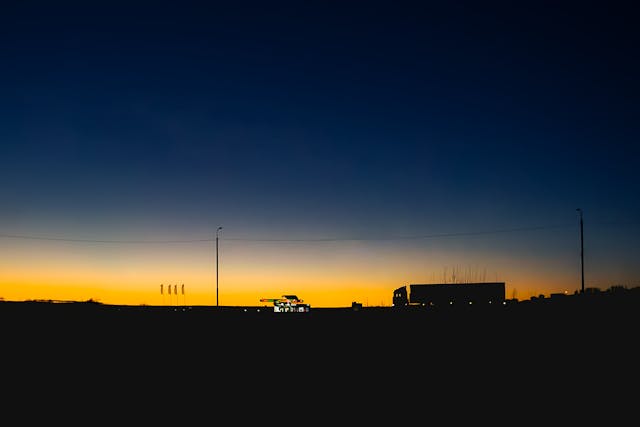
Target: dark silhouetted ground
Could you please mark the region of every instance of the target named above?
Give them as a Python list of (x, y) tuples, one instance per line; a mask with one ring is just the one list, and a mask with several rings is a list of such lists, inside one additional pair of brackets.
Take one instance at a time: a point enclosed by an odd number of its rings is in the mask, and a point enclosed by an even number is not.
[[(623, 408), (637, 401), (638, 367), (637, 333), (639, 293), (629, 291), (619, 295), (581, 295), (487, 307), (465, 307), (440, 309), (373, 307), (312, 310), (308, 313), (274, 313), (266, 307), (183, 307), (112, 306), (93, 303), (0, 302), (0, 317), (3, 327), (3, 371), (6, 385), (19, 398), (76, 411), (97, 411), (106, 417), (126, 410), (147, 421), (164, 416), (175, 419), (182, 410), (186, 416), (227, 413), (237, 406), (247, 407), (236, 415), (248, 423), (251, 416), (266, 423), (284, 410), (308, 421), (310, 416), (320, 422), (347, 414), (353, 422), (378, 421), (377, 414), (396, 414), (394, 419), (429, 420), (431, 415), (453, 407), (451, 416), (504, 417), (512, 411), (537, 415), (558, 407), (577, 418), (585, 418), (585, 412), (567, 410), (588, 402), (592, 413), (611, 399)], [(623, 412), (609, 413), (609, 422)]]

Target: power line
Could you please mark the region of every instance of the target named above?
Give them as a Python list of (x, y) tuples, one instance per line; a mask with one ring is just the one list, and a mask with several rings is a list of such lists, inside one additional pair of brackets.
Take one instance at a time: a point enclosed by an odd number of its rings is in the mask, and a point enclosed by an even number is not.
[[(222, 239), (228, 241), (251, 242), (314, 242), (371, 241), (414, 240), (437, 238), (458, 237), (496, 234), (554, 229), (573, 227), (573, 224), (560, 224), (558, 225), (549, 225), (498, 229), (477, 231), (444, 233), (417, 235), (386, 236), (378, 237), (349, 237), (327, 238), (302, 238), (298, 239), (278, 238), (267, 239), (247, 238), (237, 238), (229, 237)], [(180, 244), (189, 243), (212, 242), (215, 238), (190, 239), (174, 240), (112, 240), (80, 238), (58, 237), (16, 234), (10, 234), (0, 233), (0, 238), (28, 240), (54, 241), (84, 243), (127, 244)]]
[(131, 244), (166, 244), (183, 243), (206, 242), (214, 240), (212, 239), (171, 240), (112, 240), (96, 239), (74, 238), (29, 235), (13, 234), (6, 234), (0, 234), (0, 238), (18, 239), (27, 240), (59, 241), (64, 242), (95, 243)]
[(525, 227), (466, 232), (444, 233), (421, 235), (388, 236), (384, 237), (356, 237), (334, 238), (298, 239), (262, 239), (240, 238), (226, 238), (227, 241), (267, 242), (326, 242), (349, 241), (361, 241), (406, 240), (413, 240), (450, 237), (458, 237), (480, 235), (506, 233), (512, 232), (531, 231), (559, 228), (566, 228), (574, 225), (571, 224), (565, 224), (563, 225), (553, 225), (529, 227)]

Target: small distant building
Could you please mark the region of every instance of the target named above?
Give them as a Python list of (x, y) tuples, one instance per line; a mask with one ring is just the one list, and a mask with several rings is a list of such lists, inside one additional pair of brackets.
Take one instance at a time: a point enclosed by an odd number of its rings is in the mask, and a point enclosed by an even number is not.
[(393, 291), (393, 307), (403, 307), (412, 305), (425, 306), (434, 306), (438, 307), (465, 304), (502, 304), (505, 300), (505, 282), (481, 282), (477, 283), (456, 283), (434, 284), (412, 284), (403, 286)]
[(279, 298), (261, 298), (260, 301), (263, 302), (269, 302), (273, 303), (274, 312), (310, 312), (310, 305), (306, 303), (295, 295), (283, 295)]
[(567, 293), (563, 292), (556, 292), (554, 293), (550, 293), (549, 298), (554, 299), (552, 300), (557, 300), (562, 298), (566, 298), (568, 296)]

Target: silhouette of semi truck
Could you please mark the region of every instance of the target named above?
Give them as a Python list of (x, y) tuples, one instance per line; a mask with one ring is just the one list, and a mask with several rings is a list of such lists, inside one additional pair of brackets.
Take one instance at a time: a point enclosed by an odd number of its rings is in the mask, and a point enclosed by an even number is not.
[(458, 306), (474, 304), (479, 305), (502, 304), (505, 300), (505, 282), (480, 282), (478, 283), (456, 283), (434, 284), (411, 284), (394, 290), (393, 297), (393, 307), (417, 306), (438, 307)]

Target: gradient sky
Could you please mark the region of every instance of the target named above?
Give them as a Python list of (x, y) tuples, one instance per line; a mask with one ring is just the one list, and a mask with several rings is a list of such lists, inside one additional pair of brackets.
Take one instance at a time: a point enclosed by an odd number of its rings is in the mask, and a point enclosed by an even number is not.
[[(438, 2), (134, 2), (4, 2), (0, 22), (0, 198), (0, 296), (6, 300), (47, 299), (99, 301), (112, 304), (216, 304), (215, 231), (219, 225), (219, 305), (260, 305), (259, 298), (295, 294), (313, 306), (390, 305), (394, 289), (407, 284), (452, 281), (506, 281), (507, 298), (580, 290), (579, 207), (584, 215), (585, 287), (634, 286), (640, 285), (640, 181), (638, 16), (614, 2)], [(160, 284), (185, 284), (185, 295), (160, 295)]]

